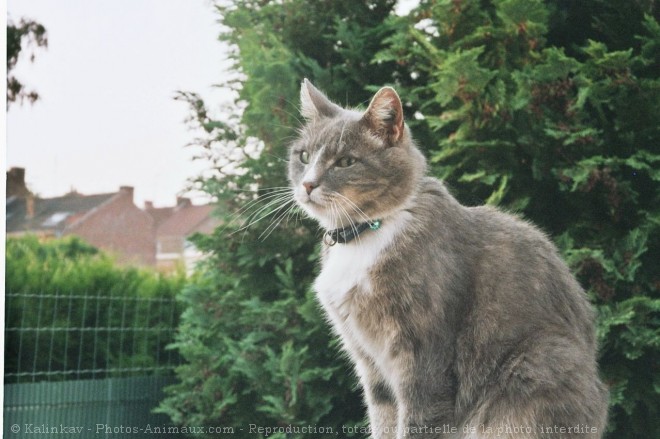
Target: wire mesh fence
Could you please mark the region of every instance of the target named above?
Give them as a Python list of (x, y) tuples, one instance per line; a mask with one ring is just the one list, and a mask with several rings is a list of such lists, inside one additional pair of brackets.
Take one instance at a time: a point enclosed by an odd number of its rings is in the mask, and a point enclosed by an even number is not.
[[(3, 438), (16, 439), (35, 437), (82, 438), (93, 438), (133, 439), (161, 437), (184, 437), (180, 435), (164, 434), (170, 421), (166, 415), (153, 413), (163, 396), (163, 387), (176, 381), (173, 376), (152, 375), (131, 377), (73, 380), (52, 382), (44, 381), (5, 385), (3, 415), (4, 421)], [(150, 429), (156, 430), (158, 434), (150, 434)]]
[[(170, 421), (165, 415), (152, 413), (163, 396), (162, 388), (176, 380), (171, 370), (181, 361), (176, 352), (166, 348), (173, 340), (180, 312), (174, 297), (135, 297), (114, 293), (72, 294), (19, 293), (8, 291), (6, 295), (4, 417), (3, 437), (16, 438), (30, 437), (37, 433), (57, 433), (58, 437), (154, 437), (143, 430), (149, 425), (166, 426)], [(126, 426), (131, 426), (130, 431), (124, 431)], [(158, 437), (176, 437), (162, 434)], [(123, 427), (118, 435), (117, 426)]]
[(77, 379), (93, 379), (169, 373), (180, 361), (175, 351), (166, 349), (167, 345), (172, 342), (178, 321), (179, 312), (175, 298), (131, 297), (100, 293), (83, 295), (77, 294), (6, 293), (5, 364), (5, 384), (46, 381), (57, 381)]

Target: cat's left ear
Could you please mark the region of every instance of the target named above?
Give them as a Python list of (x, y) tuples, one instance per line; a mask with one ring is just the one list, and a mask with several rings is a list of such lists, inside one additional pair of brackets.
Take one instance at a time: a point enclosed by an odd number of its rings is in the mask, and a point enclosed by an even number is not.
[(394, 89), (390, 87), (382, 87), (374, 96), (362, 119), (374, 133), (385, 140), (392, 143), (397, 142), (402, 138), (404, 131), (404, 124), (403, 111), (401, 101), (398, 95)]
[(341, 108), (333, 103), (306, 78), (302, 82), (300, 91), (301, 109), (301, 113), (303, 117), (309, 120), (314, 120), (326, 117), (334, 117), (341, 112)]

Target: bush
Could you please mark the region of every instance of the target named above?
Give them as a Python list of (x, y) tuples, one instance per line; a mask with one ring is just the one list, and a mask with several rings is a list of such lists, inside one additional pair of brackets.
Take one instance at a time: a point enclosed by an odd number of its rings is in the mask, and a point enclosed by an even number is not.
[(167, 277), (149, 270), (117, 266), (110, 257), (76, 237), (43, 241), (32, 235), (19, 238), (8, 238), (6, 245), (6, 306), (5, 373), (11, 376), (11, 380), (58, 380), (74, 378), (100, 378), (108, 375), (133, 374), (141, 370), (147, 373), (161, 368), (166, 369), (175, 363), (177, 354), (167, 353), (164, 348), (170, 341), (171, 328), (178, 324), (179, 311), (172, 299), (183, 288), (184, 276)]

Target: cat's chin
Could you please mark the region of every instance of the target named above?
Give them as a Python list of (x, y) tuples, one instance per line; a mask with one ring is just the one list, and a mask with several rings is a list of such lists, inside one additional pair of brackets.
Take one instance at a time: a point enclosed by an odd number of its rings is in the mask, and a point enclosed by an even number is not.
[(334, 218), (329, 208), (326, 208), (322, 205), (310, 200), (306, 202), (298, 202), (298, 204), (306, 213), (309, 217), (317, 222), (323, 228), (327, 230), (332, 230), (343, 227), (348, 226), (348, 224), (342, 224), (338, 222), (336, 218)]
[(319, 204), (315, 203), (310, 200), (306, 202), (298, 202), (298, 205), (306, 212), (308, 216), (316, 221), (323, 227), (329, 230), (337, 227), (333, 227), (333, 223), (329, 217), (330, 216), (325, 208)]

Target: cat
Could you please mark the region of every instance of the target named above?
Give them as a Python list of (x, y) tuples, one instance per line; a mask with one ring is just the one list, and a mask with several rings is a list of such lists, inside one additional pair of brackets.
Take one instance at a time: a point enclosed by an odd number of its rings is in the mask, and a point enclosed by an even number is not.
[(401, 101), (394, 88), (384, 87), (374, 95), (366, 111), (346, 109), (334, 103), (305, 79), (301, 87), (301, 113), (306, 122), (290, 146), (289, 179), (296, 203), (327, 231), (323, 237), (320, 273), (313, 284), (320, 304), (353, 363), (363, 391), (373, 438), (601, 438), (607, 419), (608, 393), (598, 376), (593, 312), (585, 294), (547, 237), (532, 225), (493, 207), (463, 207), (438, 179), (427, 176), (426, 159), (417, 147), (404, 120)]

